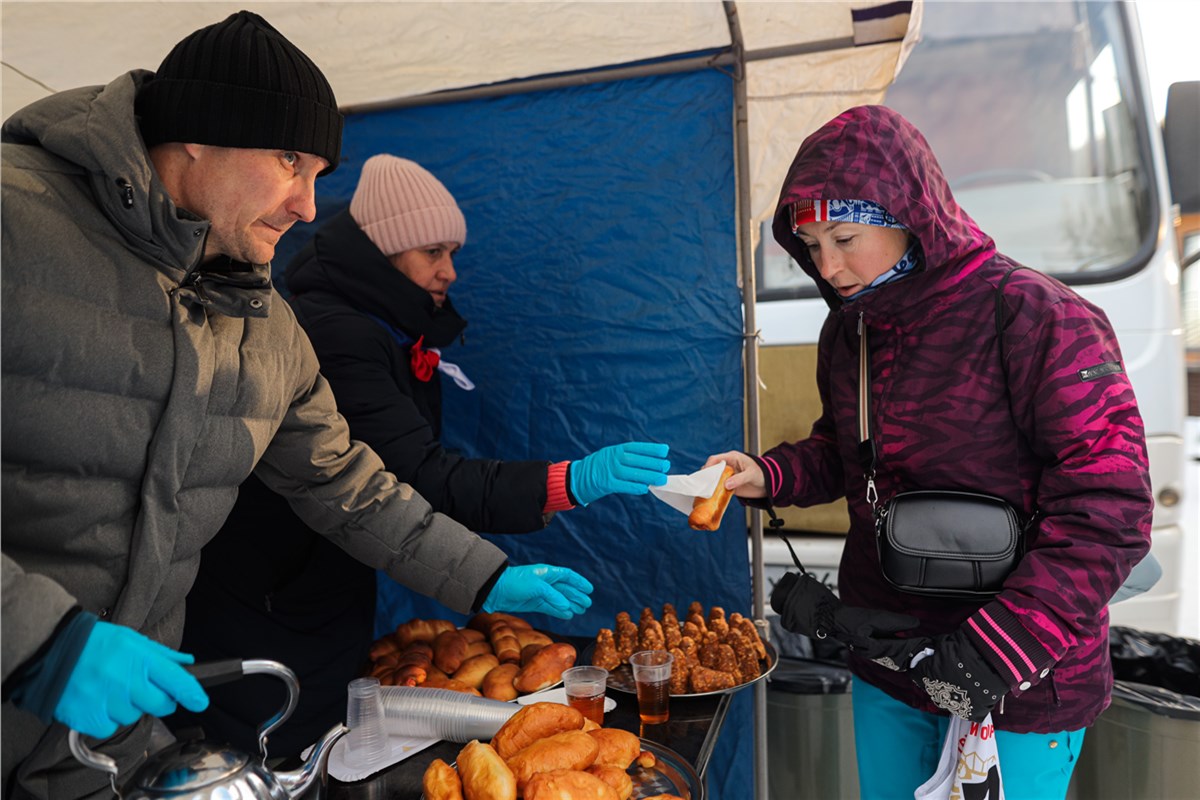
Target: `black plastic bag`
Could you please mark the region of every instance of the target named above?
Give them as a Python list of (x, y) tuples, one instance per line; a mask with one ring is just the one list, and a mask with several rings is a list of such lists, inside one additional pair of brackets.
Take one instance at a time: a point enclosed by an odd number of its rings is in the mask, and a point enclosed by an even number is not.
[(1154, 686), (1195, 697), (1200, 697), (1200, 641), (1122, 627), (1110, 627), (1110, 652), (1115, 679)]

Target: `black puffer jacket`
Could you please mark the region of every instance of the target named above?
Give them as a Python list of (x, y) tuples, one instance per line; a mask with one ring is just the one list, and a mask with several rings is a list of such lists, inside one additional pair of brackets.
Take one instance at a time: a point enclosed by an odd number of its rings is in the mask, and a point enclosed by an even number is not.
[[(524, 533), (544, 528), (548, 463), (466, 459), (441, 447), (441, 386), (438, 373), (426, 383), (412, 376), (409, 344), (403, 344), (381, 321), (429, 347), (444, 347), (459, 338), (466, 324), (448, 302), (439, 310), (428, 293), (399, 273), (360, 230), (347, 211), (326, 222), (286, 270), (292, 306), (313, 345), (353, 437), (372, 445), (391, 472), (410, 484), (434, 507), (472, 529), (497, 533)], [(254, 477), (244, 483), (236, 505), (218, 536), (205, 548), (197, 581), (188, 599), (183, 649), (201, 660), (235, 657), (275, 658), (297, 672), (303, 690), (292, 718), (271, 737), (271, 756), (296, 754), (345, 715), (345, 683), (361, 673), (372, 637), (375, 596), (374, 573), (307, 529), (283, 501)], [(176, 731), (199, 723), (208, 738), (221, 738), (254, 752), (254, 728), (282, 705), (284, 694), (277, 681), (257, 675), (210, 691), (212, 705), (202, 716), (174, 715)]]

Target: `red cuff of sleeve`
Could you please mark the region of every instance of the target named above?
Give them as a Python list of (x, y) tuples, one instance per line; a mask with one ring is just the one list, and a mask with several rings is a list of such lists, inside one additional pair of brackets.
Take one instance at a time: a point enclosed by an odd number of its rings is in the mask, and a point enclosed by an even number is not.
[(570, 462), (566, 461), (552, 464), (547, 469), (547, 498), (542, 513), (546, 514), (575, 508), (568, 495), (566, 483), (567, 468)]

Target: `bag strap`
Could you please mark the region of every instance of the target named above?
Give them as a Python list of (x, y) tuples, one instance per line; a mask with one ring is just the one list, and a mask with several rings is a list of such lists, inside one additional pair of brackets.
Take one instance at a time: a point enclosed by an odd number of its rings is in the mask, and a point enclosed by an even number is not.
[[(878, 450), (871, 427), (870, 414), (870, 358), (867, 327), (861, 310), (858, 315), (859, 349), (858, 394), (858, 455), (867, 485), (866, 498), (873, 511), (878, 501), (877, 487), (874, 480), (878, 463)], [(995, 293), (995, 309), (994, 313), (998, 348), (1006, 394), (1009, 395), (1009, 390), (1004, 351), (1003, 331), (1004, 317), (1003, 292), (1005, 285), (1014, 272), (1029, 267), (1017, 266), (1007, 271), (997, 286)], [(1011, 396), (1009, 396), (1010, 413), (1011, 415)]]

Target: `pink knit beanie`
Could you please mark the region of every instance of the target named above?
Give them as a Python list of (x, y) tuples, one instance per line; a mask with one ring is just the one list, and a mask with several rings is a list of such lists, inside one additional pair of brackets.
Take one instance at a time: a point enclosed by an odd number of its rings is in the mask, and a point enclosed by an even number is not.
[(412, 249), (444, 242), (464, 244), (466, 237), (466, 222), (452, 195), (435, 176), (415, 162), (385, 154), (370, 157), (365, 163), (349, 208), (351, 216), (368, 237), (387, 257)]

